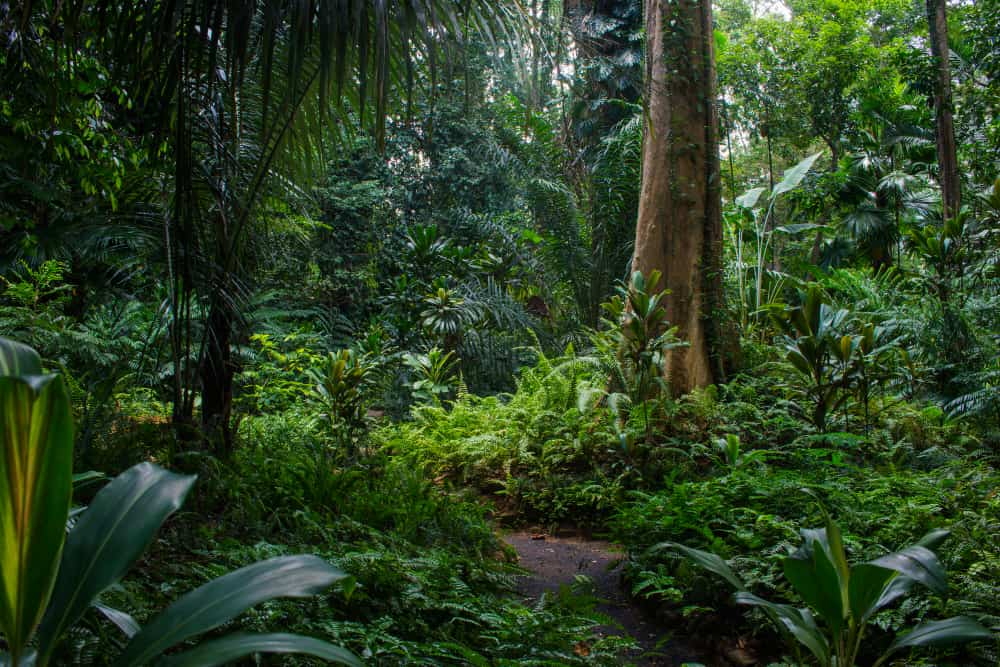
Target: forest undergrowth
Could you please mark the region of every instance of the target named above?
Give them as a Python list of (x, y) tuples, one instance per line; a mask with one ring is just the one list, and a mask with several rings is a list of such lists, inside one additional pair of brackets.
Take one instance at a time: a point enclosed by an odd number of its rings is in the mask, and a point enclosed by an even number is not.
[[(1000, 4), (995, 0), (688, 0), (195, 0), (135, 2), (0, 0), (0, 666), (288, 664), (522, 666), (656, 664), (643, 650), (675, 639), (710, 667), (994, 667), (1000, 660)], [(509, 529), (529, 538), (571, 532), (612, 545), (622, 560), (598, 588), (583, 570), (528, 599)], [(640, 642), (610, 622), (594, 592), (614, 585), (616, 601), (648, 622)], [(673, 667), (688, 653), (664, 651)]]
[[(155, 416), (129, 417), (100, 450), (99, 468), (114, 471), (158, 438), (164, 447), (144, 450), (151, 460), (165, 459), (201, 475), (186, 512), (172, 522), (140, 565), (140, 573), (109, 598), (141, 619), (183, 589), (246, 563), (277, 555), (313, 552), (337, 564), (353, 577), (349, 585), (307, 604), (270, 603), (239, 620), (246, 630), (279, 627), (331, 638), (378, 664), (620, 664), (630, 639), (598, 637), (592, 629), (602, 621), (584, 580), (528, 607), (514, 594), (516, 555), (498, 539), (498, 529), (528, 525), (553, 532), (568, 525), (613, 540), (625, 548), (622, 588), (657, 624), (718, 660), (721, 648), (738, 642), (762, 659), (781, 660), (783, 643), (756, 614), (741, 614), (725, 589), (657, 544), (675, 542), (722, 555), (752, 591), (794, 600), (779, 561), (797, 543), (801, 529), (823, 525), (825, 511), (837, 519), (852, 559), (872, 558), (914, 542), (933, 529), (948, 528), (952, 535), (938, 553), (951, 579), (950, 595), (919, 595), (875, 617), (863, 656), (875, 654), (920, 619), (960, 613), (994, 626), (999, 620), (1000, 547), (993, 538), (1000, 528), (999, 478), (992, 466), (995, 443), (932, 405), (894, 401), (862, 432), (811, 429), (800, 406), (791, 366), (787, 384), (774, 383), (775, 364), (741, 374), (726, 386), (708, 388), (677, 399), (660, 398), (609, 408), (608, 358), (577, 355), (571, 348), (556, 357), (534, 350), (535, 363), (521, 370), (513, 393), (486, 397), (464, 394), (414, 407), (412, 420), (371, 424), (350, 458), (315, 411), (289, 406), (242, 420), (236, 457), (227, 465), (195, 455), (172, 456), (170, 434)], [(931, 654), (930, 664), (992, 664), (993, 646), (980, 643), (965, 652)], [(72, 649), (92, 659), (112, 637), (94, 629), (78, 633)], [(747, 353), (768, 358), (776, 353), (751, 345)]]

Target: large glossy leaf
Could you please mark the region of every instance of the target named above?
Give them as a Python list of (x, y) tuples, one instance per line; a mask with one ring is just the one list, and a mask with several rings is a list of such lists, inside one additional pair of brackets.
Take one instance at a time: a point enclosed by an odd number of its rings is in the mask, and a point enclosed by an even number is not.
[(162, 663), (166, 667), (209, 667), (225, 664), (256, 653), (305, 654), (331, 662), (358, 667), (362, 667), (363, 663), (351, 652), (318, 639), (292, 634), (235, 634), (215, 640), (200, 643), (195, 649), (167, 657)]
[(829, 231), (829, 227), (825, 225), (813, 223), (795, 223), (776, 227), (774, 231), (793, 235), (808, 231), (820, 229), (825, 231)]
[(116, 664), (121, 665), (145, 665), (171, 647), (185, 640), (218, 627), (256, 604), (276, 598), (289, 597), (307, 597), (321, 592), (347, 575), (320, 558), (308, 555), (273, 558), (239, 569), (212, 581), (183, 596), (151, 620), (130, 642)]
[[(55, 375), (40, 375), (41, 365), (37, 354), (31, 349), (7, 339), (0, 339), (0, 626), (14, 658), (18, 657), (42, 617), (57, 574), (71, 501), (73, 428), (68, 396), (61, 378)], [(16, 376), (4, 374), (25, 372), (36, 374)]]
[(119, 475), (97, 493), (89, 507), (81, 516), (68, 536), (60, 570), (49, 610), (44, 617), (39, 633), (42, 654), (47, 655), (64, 632), (76, 622), (101, 593), (120, 579), (143, 552), (163, 522), (182, 505), (196, 477), (173, 474), (150, 463), (141, 463)]
[(42, 375), (42, 369), (41, 358), (35, 350), (23, 344), (0, 336), (0, 377), (9, 376), (17, 377), (21, 376)]
[(810, 283), (807, 288), (801, 308), (802, 322), (796, 325), (800, 335), (805, 335), (809, 334), (816, 335), (820, 328), (821, 316), (822, 308), (825, 304), (825, 298), (823, 294), (822, 289), (817, 283)]
[(820, 630), (811, 614), (806, 609), (798, 609), (789, 605), (774, 603), (744, 591), (736, 593), (734, 598), (737, 603), (761, 608), (771, 616), (773, 620), (781, 623), (795, 639), (809, 650), (817, 659), (820, 665), (830, 665), (830, 645)]
[[(847, 561), (846, 552), (843, 542), (842, 532), (837, 524), (827, 515), (826, 527), (827, 543), (827, 553), (837, 573), (842, 599), (842, 608), (846, 611), (848, 607), (848, 583), (850, 575), (850, 566)], [(824, 514), (827, 514), (824, 507)]]
[(926, 586), (934, 592), (943, 596), (947, 594), (947, 584), (945, 571), (936, 555), (925, 547), (918, 545), (913, 545), (901, 551), (888, 554), (870, 562), (869, 564), (898, 572)]
[(895, 571), (864, 563), (852, 567), (849, 583), (849, 602), (852, 617), (860, 624), (864, 623), (878, 610), (904, 593), (906, 589), (897, 589), (893, 591), (899, 593), (893, 597), (886, 597), (885, 594), (891, 583), (900, 576)]
[(822, 153), (817, 153), (804, 159), (796, 165), (785, 171), (782, 181), (777, 184), (771, 194), (772, 199), (784, 193), (792, 190), (798, 187), (801, 183), (805, 176)]
[(680, 544), (667, 542), (653, 548), (663, 548), (678, 551), (699, 566), (723, 578), (738, 591), (745, 590), (746, 586), (722, 558), (712, 553), (688, 547)]
[(762, 187), (758, 187), (750, 190), (735, 199), (735, 203), (739, 206), (746, 209), (751, 209), (755, 207), (761, 195), (766, 189)]
[[(829, 557), (829, 546), (826, 531), (804, 531), (803, 534), (810, 547), (783, 560), (783, 568), (786, 577), (806, 604), (818, 611), (837, 638), (842, 631), (846, 615), (841, 587), (841, 582), (834, 564)], [(822, 540), (817, 535), (822, 535)]]
[(993, 640), (993, 634), (987, 629), (973, 619), (966, 617), (953, 617), (944, 620), (927, 622), (919, 625), (907, 634), (896, 639), (885, 654), (886, 657), (901, 649), (925, 646), (938, 646), (959, 644), (982, 640)]
[(934, 552), (947, 538), (950, 534), (951, 531), (947, 529), (936, 529), (929, 532), (916, 543), (917, 545), (922, 546)]

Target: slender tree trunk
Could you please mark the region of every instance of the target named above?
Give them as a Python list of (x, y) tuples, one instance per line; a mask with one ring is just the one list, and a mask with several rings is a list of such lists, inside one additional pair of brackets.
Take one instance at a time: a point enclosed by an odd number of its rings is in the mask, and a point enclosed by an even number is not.
[(210, 311), (205, 352), (201, 367), (202, 393), (202, 426), (206, 437), (215, 442), (217, 451), (220, 456), (225, 457), (231, 453), (233, 441), (231, 425), (232, 411), (234, 369), (231, 353), (232, 319), (225, 306), (214, 304)]
[(671, 293), (666, 302), (667, 317), (690, 346), (671, 351), (665, 368), (671, 388), (676, 394), (724, 380), (719, 319), (721, 304), (721, 212), (711, 5), (707, 0), (645, 0), (646, 52), (645, 102), (646, 107), (642, 162), (643, 166), (633, 268), (647, 274), (656, 268), (662, 272)]
[[(780, 256), (781, 252), (780, 239), (774, 237), (773, 231), (777, 225), (776, 219), (777, 209), (772, 207), (771, 214), (765, 220), (764, 238), (771, 240), (771, 257), (768, 262), (768, 269), (775, 271), (780, 271)], [(773, 192), (775, 186), (774, 175), (772, 137), (769, 106), (765, 100), (764, 107), (766, 135), (765, 133), (768, 166), (769, 186), (768, 193)], [(758, 243), (762, 243), (763, 239), (758, 239)]]
[(731, 139), (732, 125), (732, 121), (729, 109), (727, 104), (725, 108), (725, 121), (726, 137), (727, 157), (730, 174), (730, 198), (733, 202), (737, 198), (735, 187), (736, 184), (732, 143)]
[(934, 100), (937, 154), (944, 216), (947, 221), (959, 213), (961, 205), (961, 196), (953, 118), (950, 65), (946, 8), (945, 0), (926, 0), (931, 52), (935, 62), (936, 70)]

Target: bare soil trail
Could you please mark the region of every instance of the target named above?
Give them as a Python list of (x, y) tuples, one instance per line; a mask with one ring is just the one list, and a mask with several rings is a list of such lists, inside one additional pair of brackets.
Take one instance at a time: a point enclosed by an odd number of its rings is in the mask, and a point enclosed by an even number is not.
[(608, 542), (571, 535), (551, 535), (528, 531), (515, 531), (502, 537), (518, 553), (519, 565), (531, 573), (519, 579), (518, 592), (526, 598), (537, 599), (545, 592), (557, 592), (562, 585), (571, 586), (578, 575), (584, 575), (592, 579), (595, 596), (601, 601), (597, 606), (598, 611), (613, 620), (614, 625), (597, 627), (597, 631), (605, 635), (626, 633), (636, 640), (640, 648), (627, 657), (631, 664), (643, 667), (678, 667), (686, 662), (703, 662), (689, 646), (669, 638), (669, 629), (647, 616), (622, 590), (620, 582), (620, 565), (622, 554), (619, 548)]

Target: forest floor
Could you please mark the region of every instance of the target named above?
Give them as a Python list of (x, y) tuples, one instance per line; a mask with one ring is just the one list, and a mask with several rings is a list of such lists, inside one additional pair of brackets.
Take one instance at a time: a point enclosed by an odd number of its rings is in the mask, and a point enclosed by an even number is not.
[[(669, 637), (671, 629), (645, 614), (642, 609), (629, 598), (621, 586), (620, 566), (623, 555), (619, 547), (606, 541), (591, 539), (574, 533), (553, 535), (531, 531), (519, 531), (506, 534), (502, 537), (518, 554), (518, 564), (530, 573), (519, 579), (517, 591), (527, 599), (536, 600), (544, 593), (557, 593), (563, 586), (572, 587), (580, 574), (586, 576), (592, 584), (591, 594), (598, 599), (597, 610), (608, 618), (610, 623), (596, 629), (601, 635), (628, 634), (639, 646), (628, 656), (632, 664), (642, 667), (678, 667), (685, 663), (700, 663), (702, 659), (691, 647)], [(588, 646), (578, 644), (576, 651), (587, 652)]]

